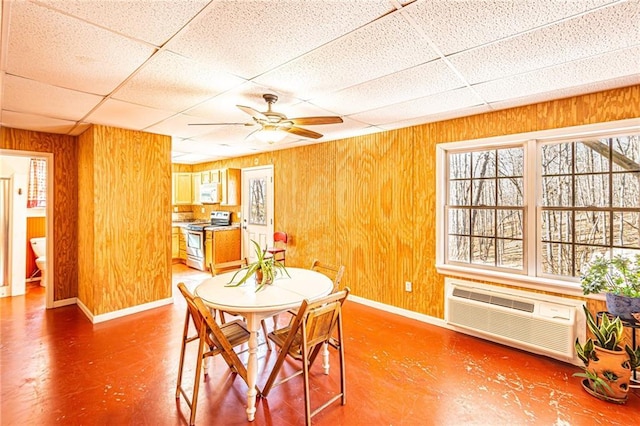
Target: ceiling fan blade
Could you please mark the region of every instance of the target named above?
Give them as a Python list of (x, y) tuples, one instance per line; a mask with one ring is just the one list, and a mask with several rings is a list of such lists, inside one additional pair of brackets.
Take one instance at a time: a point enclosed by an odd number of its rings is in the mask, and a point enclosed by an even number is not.
[(249, 126), (253, 126), (256, 124), (254, 123), (189, 123), (187, 124), (191, 126), (196, 125), (236, 125)]
[(289, 119), (287, 120), (291, 122), (296, 125), (313, 125), (332, 124), (343, 123), (343, 119), (338, 116), (317, 116), (315, 117), (302, 117)]
[(292, 126), (293, 127), (280, 127), (280, 130), (282, 130), (299, 136), (311, 138), (316, 139), (321, 138), (323, 135), (319, 133), (306, 129)]
[(240, 105), (236, 105), (239, 109), (251, 116), (257, 119), (266, 120), (268, 120), (268, 117), (261, 112), (254, 109), (255, 108)]

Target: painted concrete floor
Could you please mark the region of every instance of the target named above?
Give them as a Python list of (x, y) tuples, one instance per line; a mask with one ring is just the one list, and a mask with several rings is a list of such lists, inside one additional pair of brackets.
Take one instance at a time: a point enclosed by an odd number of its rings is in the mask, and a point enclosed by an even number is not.
[[(573, 375), (579, 368), (549, 358), (533, 355), (347, 301), (344, 309), (347, 369), (347, 405), (335, 403), (312, 419), (318, 425), (640, 425), (640, 390), (632, 390), (625, 406), (601, 401), (587, 394)], [(185, 401), (174, 399), (185, 304), (176, 290), (175, 304), (93, 326), (76, 306), (44, 310), (44, 289), (31, 285), (28, 296), (0, 299), (1, 333), (1, 402), (0, 425), (184, 425), (190, 413)], [(216, 358), (201, 388), (196, 423), (222, 425), (304, 425), (302, 379), (298, 378), (273, 389), (268, 398), (258, 400), (256, 418), (252, 424), (246, 420), (246, 386), (242, 380), (230, 374), (221, 360)], [(337, 389), (338, 368), (325, 377), (318, 362), (312, 371), (312, 405), (321, 403), (329, 391)], [(174, 284), (183, 280), (191, 289), (207, 275), (175, 264)], [(264, 385), (276, 356), (262, 345), (259, 350), (260, 362), (258, 384)], [(195, 358), (191, 355), (186, 377), (192, 381)], [(338, 366), (337, 356), (332, 354), (332, 366)]]

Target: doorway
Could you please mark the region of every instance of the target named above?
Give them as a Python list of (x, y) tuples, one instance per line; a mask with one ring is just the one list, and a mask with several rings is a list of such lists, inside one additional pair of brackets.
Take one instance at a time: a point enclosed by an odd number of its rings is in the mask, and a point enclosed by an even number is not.
[(249, 262), (256, 261), (256, 255), (251, 241), (257, 242), (261, 248), (265, 248), (273, 244), (274, 222), (274, 169), (273, 165), (242, 169), (242, 218), (242, 252)]
[[(12, 182), (9, 189), (10, 193), (8, 200), (10, 211), (8, 224), (9, 232), (9, 254), (7, 264), (7, 281), (8, 286), (3, 286), (3, 295), (8, 297), (22, 295), (26, 293), (26, 253), (27, 249), (26, 232), (27, 214), (26, 203), (23, 209), (21, 205), (25, 199), (28, 188), (28, 173), (21, 170), (17, 172), (11, 167), (5, 167), (6, 165), (28, 163), (30, 158), (44, 159), (46, 163), (46, 193), (45, 222), (46, 250), (46, 273), (48, 277), (45, 289), (45, 308), (54, 308), (53, 294), (54, 282), (54, 256), (53, 243), (54, 239), (53, 216), (53, 182), (54, 170), (53, 154), (49, 153), (0, 149), (0, 160), (3, 164), (2, 171), (2, 176), (11, 174), (10, 178)], [(19, 204), (14, 203), (14, 200), (19, 200)]]

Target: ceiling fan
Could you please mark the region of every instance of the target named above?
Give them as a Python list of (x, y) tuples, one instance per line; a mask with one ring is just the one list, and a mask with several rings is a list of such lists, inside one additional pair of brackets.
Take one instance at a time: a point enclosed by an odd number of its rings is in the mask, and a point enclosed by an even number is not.
[(270, 142), (275, 142), (273, 136), (278, 133), (281, 139), (289, 133), (304, 137), (318, 139), (324, 135), (301, 127), (298, 125), (311, 125), (332, 124), (343, 123), (342, 117), (336, 116), (320, 116), (289, 118), (283, 114), (272, 110), (272, 105), (278, 100), (278, 96), (273, 94), (264, 94), (263, 97), (267, 104), (267, 111), (261, 112), (251, 107), (241, 105), (237, 105), (238, 108), (249, 115), (253, 118), (253, 122), (243, 123), (194, 123), (189, 125), (237, 125), (250, 126), (259, 125), (261, 128), (251, 133), (248, 137), (255, 133), (260, 132), (265, 136), (262, 138)]

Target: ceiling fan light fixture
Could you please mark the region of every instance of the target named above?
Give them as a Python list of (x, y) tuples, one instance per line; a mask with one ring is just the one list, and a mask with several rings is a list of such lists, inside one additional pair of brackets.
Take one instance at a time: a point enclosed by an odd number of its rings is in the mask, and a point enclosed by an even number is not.
[(267, 143), (274, 143), (282, 141), (287, 135), (287, 132), (279, 129), (278, 126), (269, 126), (265, 125), (261, 130), (255, 133), (256, 138), (261, 141)]

